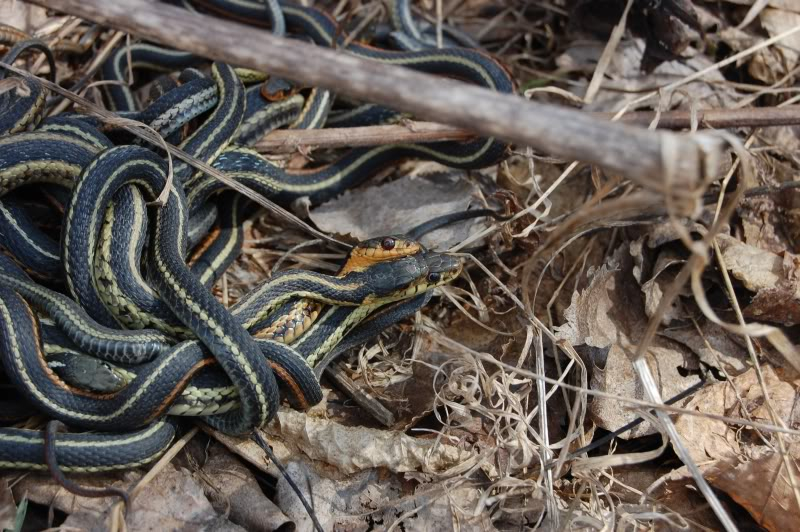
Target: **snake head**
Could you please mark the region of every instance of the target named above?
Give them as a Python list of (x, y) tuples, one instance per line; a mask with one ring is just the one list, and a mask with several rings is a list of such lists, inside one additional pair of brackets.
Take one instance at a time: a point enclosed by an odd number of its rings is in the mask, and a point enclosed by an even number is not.
[(416, 279), (409, 286), (404, 289), (399, 291), (394, 294), (396, 300), (405, 299), (413, 297), (453, 281), (462, 271), (463, 265), (459, 257), (451, 254), (434, 252), (425, 252), (422, 256), (427, 268), (427, 272)]
[(299, 88), (287, 80), (272, 76), (268, 80), (263, 83), (260, 88), (260, 93), (263, 98), (271, 102), (280, 101), (286, 99), (299, 92)]
[(439, 286), (449, 283), (459, 276), (463, 268), (463, 264), (461, 260), (458, 256), (452, 254), (435, 252), (425, 252), (424, 259), (428, 268), (428, 273), (425, 278), (420, 284), (425, 289), (419, 291), (426, 291)]
[(452, 281), (461, 273), (462, 264), (459, 258), (451, 254), (432, 252), (424, 252), (413, 256), (377, 264), (369, 269), (370, 281), (373, 295), (366, 299), (365, 304), (387, 303), (410, 298)]
[(387, 261), (392, 261), (405, 257), (413, 256), (425, 251), (424, 247), (418, 242), (403, 236), (385, 236), (364, 240), (352, 248), (344, 265), (338, 274), (341, 276), (353, 272), (362, 272), (372, 268), (374, 264)]

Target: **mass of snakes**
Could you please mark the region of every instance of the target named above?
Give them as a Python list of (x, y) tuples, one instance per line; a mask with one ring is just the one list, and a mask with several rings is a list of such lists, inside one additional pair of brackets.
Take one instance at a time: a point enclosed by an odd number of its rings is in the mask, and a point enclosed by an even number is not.
[[(171, 171), (163, 148), (143, 142), (115, 124), (75, 111), (50, 116), (57, 98), (40, 79), (0, 69), (0, 80), (9, 89), (0, 92), (0, 380), (7, 403), (0, 402), (0, 468), (45, 470), (52, 461), (64, 472), (98, 472), (131, 468), (152, 462), (170, 446), (183, 418), (192, 417), (226, 434), (245, 435), (271, 421), (282, 399), (302, 410), (321, 401), (320, 372), (332, 359), (414, 313), (429, 301), (435, 288), (455, 280), (463, 264), (455, 255), (425, 249), (414, 235), (379, 235), (354, 245), (335, 275), (293, 268), (274, 273), (228, 308), (210, 290), (243, 249), (243, 222), (254, 213), (247, 199), (214, 177), (176, 159)], [(509, 152), (506, 143), (494, 138), (348, 149), (321, 164), (301, 169), (282, 168), (251, 148), (263, 135), (277, 128), (348, 127), (396, 122), (403, 116), (388, 108), (342, 99), (328, 91), (141, 41), (123, 42), (100, 67), (105, 106), (120, 116), (146, 124), (171, 144), (283, 207), (303, 197), (316, 206), (405, 159), (426, 159), (454, 168), (479, 169), (498, 164)], [(446, 26), (438, 47), (435, 28), (413, 19), (407, 0), (392, 0), (388, 31), (350, 41), (335, 19), (326, 12), (284, 0), (172, 0), (184, 8), (255, 25), (282, 36), (304, 40), (369, 59), (457, 79), (503, 93), (515, 91), (509, 73), (465, 33)], [(48, 81), (56, 82), (58, 54), (85, 54), (79, 43), (51, 47), (13, 28), (1, 27), (2, 63), (12, 65), (19, 59), (44, 58)], [(46, 431), (12, 426), (35, 412), (69, 427), (50, 440)]]

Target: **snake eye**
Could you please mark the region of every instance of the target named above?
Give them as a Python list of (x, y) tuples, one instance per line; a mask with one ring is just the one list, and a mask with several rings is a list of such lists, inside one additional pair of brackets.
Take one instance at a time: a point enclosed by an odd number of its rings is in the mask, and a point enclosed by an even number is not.
[(388, 251), (394, 249), (394, 248), (396, 244), (396, 240), (390, 237), (387, 237), (382, 240), (381, 245), (383, 249)]
[(438, 283), (441, 279), (441, 274), (437, 272), (432, 272), (428, 274), (428, 281), (432, 283)]

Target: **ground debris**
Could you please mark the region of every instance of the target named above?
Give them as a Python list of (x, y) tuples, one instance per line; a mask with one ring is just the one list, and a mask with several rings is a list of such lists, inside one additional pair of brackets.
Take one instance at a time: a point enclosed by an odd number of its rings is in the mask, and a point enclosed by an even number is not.
[[(738, 503), (745, 507), (759, 524), (770, 530), (779, 530), (792, 527), (800, 517), (800, 509), (792, 483), (798, 477), (797, 460), (800, 453), (796, 439), (792, 438), (785, 440), (788, 463), (781, 455), (776, 434), (764, 434), (750, 428), (742, 432), (740, 428), (722, 422), (695, 416), (681, 416), (675, 424), (694, 458), (714, 486), (727, 493)], [(797, 406), (800, 401), (800, 388), (796, 382), (786, 382), (768, 366), (763, 368), (764, 388), (759, 384), (756, 370), (750, 370), (727, 383), (716, 384), (700, 392), (686, 405), (687, 409), (713, 414), (744, 417), (750, 420), (774, 425), (797, 426)], [(793, 468), (793, 473), (788, 472), (787, 467)]]
[[(401, 234), (439, 215), (488, 207), (516, 217), (505, 225), (479, 217), (433, 232), (421, 241), (430, 248), (464, 251), (465, 271), (456, 283), (437, 290), (426, 308), (336, 360), (337, 368), (391, 414), (394, 423), (384, 428), (325, 376), (323, 402), (301, 413), (284, 405), (263, 432), (288, 476), (296, 483), (325, 530), (546, 530), (721, 529), (721, 524), (685, 463), (695, 464), (726, 510), (752, 528), (793, 531), (800, 520), (800, 385), (794, 372), (781, 364), (766, 334), (742, 335), (739, 321), (771, 325), (797, 347), (800, 339), (800, 124), (754, 127), (745, 120), (724, 131), (731, 147), (698, 190), (682, 190), (679, 173), (649, 190), (595, 166), (557, 159), (524, 146), (512, 146), (503, 164), (468, 172), (413, 160), (380, 170), (371, 180), (318, 206), (303, 198), (292, 205), (298, 218), (344, 243), (379, 235)], [(412, 14), (428, 37), (435, 40), (440, 16), (445, 46), (452, 26), (465, 32), (511, 71), (522, 95), (537, 103), (565, 105), (600, 114), (642, 112), (652, 128), (663, 126), (659, 113), (679, 110), (691, 118), (679, 135), (707, 127), (695, 111), (797, 110), (800, 48), (800, 8), (796, 0), (595, 0), (422, 2), (412, 2)], [(312, 519), (279, 467), (253, 439), (222, 435), (199, 422), (202, 431), (144, 487), (125, 523), (128, 530), (312, 530)], [(286, 220), (262, 210), (247, 219), (243, 254), (212, 290), (227, 305), (233, 305), (257, 283), (289, 267), (332, 273), (340, 267), (344, 247), (313, 238)], [(0, 478), (0, 529), (14, 529), (22, 516), (30, 529), (58, 526), (92, 530), (113, 526), (113, 500), (75, 497), (38, 472)], [(19, 2), (0, 0), (0, 20), (51, 42), (62, 32), (75, 44), (93, 25)], [(375, 0), (317, 3), (365, 40), (386, 30), (389, 10)], [(69, 87), (96, 58), (115, 33), (104, 29), (86, 54), (58, 58), (59, 81)], [(336, 151), (318, 147), (270, 158), (278, 167), (307, 168), (334, 158)], [(142, 469), (124, 473), (74, 477), (83, 484), (132, 488), (145, 476)], [(673, 440), (653, 413), (652, 386), (664, 402), (689, 389), (696, 390), (666, 409), (681, 439)], [(659, 152), (667, 168), (683, 159), (666, 142)], [(644, 382), (636, 354), (642, 355), (652, 381)], [(100, 103), (99, 88), (91, 86), (85, 94)], [(690, 276), (700, 256), (705, 267), (700, 275)], [(748, 192), (732, 206), (738, 188)]]
[(780, 255), (755, 248), (730, 237), (724, 237), (719, 240), (724, 261), (733, 276), (742, 283), (747, 290), (755, 294), (743, 311), (746, 316), (756, 320), (774, 322), (789, 326), (800, 323), (800, 257), (787, 251)]

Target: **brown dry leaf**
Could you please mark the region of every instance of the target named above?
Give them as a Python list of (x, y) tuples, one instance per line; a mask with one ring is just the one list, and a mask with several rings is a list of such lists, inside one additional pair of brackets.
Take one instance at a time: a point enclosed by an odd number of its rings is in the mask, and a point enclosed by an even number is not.
[[(767, 435), (773, 447), (769, 447), (751, 431), (744, 432), (723, 422), (697, 416), (681, 416), (676, 419), (676, 427), (695, 462), (699, 464), (705, 475), (714, 486), (724, 491), (749, 511), (759, 524), (771, 530), (792, 530), (791, 524), (800, 521), (800, 511), (795, 502), (783, 460), (777, 452), (777, 443), (773, 436)], [(764, 423), (773, 423), (754, 369), (752, 369), (730, 381), (713, 385), (702, 390), (684, 407), (702, 412), (737, 417), (745, 417)], [(797, 386), (781, 380), (769, 365), (762, 368), (766, 387), (777, 416), (789, 426), (793, 425), (793, 412), (800, 397)], [(800, 444), (787, 440), (788, 450), (794, 465), (800, 457)], [(742, 400), (740, 404), (734, 391), (734, 386)], [(795, 469), (795, 478), (800, 478), (800, 473)]]
[(260, 446), (253, 440), (249, 438), (243, 438), (227, 435), (210, 428), (206, 426), (202, 426), (203, 431), (207, 433), (232, 452), (248, 462), (265, 473), (270, 473), (268, 457)]
[[(728, 46), (735, 52), (739, 52), (748, 48), (754, 45), (761, 40), (750, 33), (732, 26), (728, 26), (721, 29), (718, 33), (719, 40)], [(714, 17), (714, 21), (721, 26), (725, 23), (720, 19)]]
[(664, 476), (661, 481), (663, 487), (656, 499), (667, 508), (681, 516), (686, 516), (691, 519), (689, 530), (699, 530), (716, 531), (722, 528), (720, 523), (713, 511), (703, 497), (698, 496), (695, 483), (685, 476), (681, 476), (676, 480), (669, 480), (676, 476), (674, 472)]
[[(657, 345), (663, 342), (654, 342), (649, 351), (646, 359), (662, 397), (667, 399), (677, 395), (700, 381), (698, 375), (682, 373), (679, 368), (694, 369), (693, 355), (688, 356), (683, 348), (673, 348), (668, 345)], [(645, 395), (630, 361), (635, 350), (630, 346), (626, 348), (614, 344), (610, 349), (603, 368), (595, 368), (590, 383), (590, 388), (612, 393), (619, 396), (645, 400)], [(632, 421), (639, 416), (638, 412), (620, 407), (620, 401), (596, 397), (589, 406), (593, 421), (601, 428), (612, 431)], [(623, 434), (622, 438), (631, 439), (656, 432), (649, 423), (645, 422)]]
[[(110, 506), (118, 499), (114, 498), (88, 498), (75, 496), (58, 485), (47, 474), (29, 474), (13, 486), (13, 491), (19, 496), (24, 495), (32, 502), (48, 506), (52, 505), (56, 509), (68, 514), (84, 511), (93, 515), (96, 523), (101, 523)], [(123, 474), (110, 474), (69, 477), (82, 485), (94, 487), (108, 487), (112, 486), (129, 489), (142, 477), (141, 473), (134, 471)]]
[(0, 481), (0, 530), (12, 530), (15, 528), (15, 524), (17, 509), (12, 492), (9, 488), (7, 479), (3, 478)]
[[(425, 475), (409, 474), (406, 479), (381, 469), (371, 469), (344, 476), (317, 462), (300, 458), (296, 455), (288, 455), (285, 462), (286, 470), (313, 508), (324, 530), (386, 530), (403, 515), (401, 530), (451, 530), (454, 522), (458, 522), (460, 531), (478, 531), (493, 529), (486, 511), (474, 516), (472, 511), (478, 504), (480, 491), (467, 485), (453, 489), (445, 489), (429, 484)], [(284, 477), (279, 477), (276, 488), (276, 503), (293, 521), (300, 530), (312, 530), (311, 519)], [(276, 453), (287, 452), (279, 443), (275, 445)]]
[[(594, 349), (583, 350), (592, 353), (590, 364), (592, 368), (591, 388), (623, 396), (644, 399), (643, 391), (630, 360), (635, 351), (635, 346), (647, 323), (642, 296), (633, 274), (633, 260), (626, 245), (621, 245), (602, 267), (588, 272), (589, 286), (573, 293), (572, 303), (565, 313), (565, 324), (557, 328), (557, 338), (569, 341), (574, 346), (587, 346)], [(656, 338), (648, 351), (647, 361), (657, 379), (661, 395), (666, 399), (676, 395), (699, 381), (699, 377), (692, 374), (682, 375), (678, 368), (695, 370), (697, 362), (693, 353), (676, 343)], [(618, 401), (595, 397), (590, 407), (596, 425), (608, 430), (614, 430), (639, 416), (636, 412), (620, 408)], [(626, 437), (636, 437), (654, 432), (649, 423), (643, 423), (628, 433)]]
[[(765, 128), (757, 134), (764, 146), (776, 154), (782, 155), (791, 163), (796, 163), (790, 166), (788, 175), (784, 176), (786, 181), (794, 181), (797, 176), (796, 164), (797, 164), (797, 153), (800, 148), (800, 129), (796, 126), (779, 126)], [(775, 167), (778, 160), (773, 158), (768, 161), (769, 167)]]
[(753, 292), (775, 287), (780, 281), (782, 276), (782, 258), (775, 253), (768, 253), (761, 249), (743, 243), (735, 238), (724, 235), (720, 235), (716, 237), (726, 265), (735, 278), (742, 282), (745, 288)]
[[(735, 434), (724, 423), (698, 416), (682, 416), (676, 419), (676, 427), (693, 460), (697, 463), (704, 464), (711, 460), (725, 459), (740, 453), (740, 446)], [(736, 408), (735, 397), (729, 384), (723, 382), (706, 387), (699, 391), (684, 408), (703, 412), (729, 415), (732, 408)], [(741, 378), (751, 374), (746, 372)], [(738, 378), (733, 381), (738, 384)]]
[[(291, 450), (286, 456), (278, 458), (288, 459), (295, 453), (301, 453), (313, 459), (332, 466), (342, 473), (347, 474), (378, 467), (400, 473), (413, 471), (440, 472), (472, 462), (475, 456), (471, 453), (453, 446), (408, 436), (400, 432), (360, 427), (352, 427), (287, 408), (281, 408), (273, 421), (265, 431), (271, 444), (280, 441)], [(230, 450), (265, 472), (271, 473), (264, 451), (252, 440), (232, 437), (204, 428), (210, 434)]]
[(383, 390), (392, 385), (400, 385), (413, 377), (413, 369), (410, 364), (406, 364), (398, 360), (386, 357), (387, 351), (383, 350), (380, 345), (376, 344), (359, 352), (357, 359), (358, 368), (351, 372), (349, 376), (365, 391), (370, 389), (375, 390), (379, 389)]
[[(399, 357), (389, 356), (376, 345), (361, 352), (357, 366), (350, 376), (356, 383), (373, 395), (394, 415), (395, 422), (392, 428), (404, 430), (432, 411), (435, 405), (437, 394), (449, 377), (453, 367), (449, 362), (453, 356), (438, 349), (425, 331), (418, 331), (415, 341), (419, 347), (401, 361)], [(502, 352), (504, 345), (514, 341), (512, 337), (499, 335), (487, 328), (494, 328), (502, 331), (507, 325), (508, 316), (499, 316), (490, 312), (486, 328), (480, 327), (459, 313), (448, 329), (448, 336), (474, 349)]]
[[(151, 482), (147, 484), (132, 502), (133, 511), (127, 513), (126, 524), (129, 530), (153, 530), (180, 529), (191, 523), (201, 528), (210, 528), (221, 525), (234, 529), (239, 529), (216, 514), (197, 483), (188, 471), (167, 464)], [(54, 483), (52, 479), (39, 475), (29, 475), (13, 488), (18, 493), (25, 493), (31, 501), (47, 506), (51, 505), (70, 515), (62, 526), (88, 530), (107, 529), (110, 522), (109, 510), (116, 502), (118, 498), (90, 498), (75, 496)], [(80, 484), (95, 486), (115, 486), (130, 490), (142, 476), (139, 471), (130, 471), (121, 476), (107, 475), (75, 478)]]
[(214, 444), (207, 452), (209, 458), (200, 470), (196, 471), (194, 475), (197, 481), (205, 486), (205, 494), (220, 514), (228, 515), (232, 522), (250, 531), (262, 531), (267, 532), (293, 526), (288, 517), (271, 501), (266, 497), (257, 480), (249, 468), (219, 444)]
[[(686, 405), (685, 409), (736, 417), (746, 415), (752, 419), (763, 422), (772, 422), (765, 405), (755, 370), (751, 369), (729, 382), (723, 382), (708, 386), (697, 393)], [(735, 427), (730, 427), (722, 422), (698, 416), (682, 416), (676, 419), (676, 425), (693, 459), (700, 464), (707, 464), (709, 460), (725, 460), (739, 456), (742, 450)], [(767, 388), (778, 416), (791, 425), (791, 415), (796, 399), (796, 391), (791, 384), (781, 381), (770, 366), (765, 366), (762, 370)], [(734, 391), (735, 386), (748, 411), (743, 413)]]
[[(378, 398), (395, 416), (396, 423), (394, 427), (403, 427), (409, 425), (414, 420), (432, 411), (435, 399), (434, 379), (437, 375), (436, 369), (444, 364), (448, 358), (447, 354), (422, 349), (417, 363), (412, 363), (410, 369), (411, 373), (399, 382), (394, 382), (380, 390)], [(447, 372), (438, 373), (438, 380), (446, 379)]]
[[(784, 76), (796, 66), (800, 52), (800, 34), (796, 33), (787, 37), (775, 45), (761, 50), (754, 55), (749, 67), (749, 71), (752, 76), (768, 84), (774, 83)], [(761, 24), (771, 37), (776, 36), (800, 25), (800, 12), (793, 12), (783, 9), (765, 8), (759, 15)]]
[(473, 462), (475, 458), (474, 453), (462, 450), (454, 446), (408, 436), (402, 433), (361, 427), (348, 427), (327, 420), (314, 418), (302, 413), (282, 408), (266, 431), (271, 439), (279, 438), (286, 444), (314, 460), (327, 463), (342, 473), (349, 474), (373, 468), (381, 468), (398, 473), (416, 471), (438, 473)]
[[(653, 317), (666, 289), (672, 284), (678, 272), (680, 266), (685, 263), (685, 258), (674, 250), (666, 249), (658, 253), (651, 278), (642, 284), (641, 290), (645, 296), (645, 311), (649, 319)], [(661, 324), (668, 325), (674, 321), (685, 317), (686, 313), (681, 303), (680, 298), (676, 298), (661, 318)]]
[[(445, 330), (446, 336), (474, 350), (495, 353), (513, 352), (514, 348), (510, 343), (513, 339), (520, 342), (520, 348), (524, 340), (524, 332), (521, 328), (521, 320), (516, 317), (514, 310), (510, 311), (500, 305), (494, 306), (491, 301), (486, 309), (470, 308), (471, 315), (481, 321), (486, 327), (482, 327), (460, 312), (455, 314)], [(423, 336), (423, 340), (427, 340), (427, 336)]]
[[(785, 9), (766, 8), (760, 14), (761, 24), (766, 29), (770, 36), (773, 37), (797, 27), (800, 23), (800, 10), (795, 2), (795, 12)], [(783, 65), (786, 71), (792, 70), (797, 63), (800, 52), (800, 35), (794, 34), (787, 37), (773, 47), (783, 55), (784, 63)]]
[[(414, 177), (407, 176), (383, 185), (349, 191), (311, 211), (310, 217), (319, 229), (327, 232), (351, 236), (359, 240), (382, 235), (404, 233), (420, 224), (438, 216), (465, 210), (477, 204), (480, 188), (460, 174), (454, 173), (434, 176)], [(446, 249), (463, 240), (470, 234), (478, 232), (485, 224), (479, 219), (461, 222), (433, 232), (423, 237), (421, 241), (427, 246)]]
[(787, 251), (781, 256), (743, 243), (732, 237), (720, 235), (717, 240), (725, 262), (732, 275), (750, 291), (756, 294), (750, 303), (744, 309), (745, 316), (752, 319), (775, 322), (789, 326), (800, 323), (800, 257)]
[[(459, 486), (458, 488), (444, 492), (440, 490), (436, 490), (431, 493), (418, 496), (416, 505), (419, 509), (417, 513), (417, 523), (411, 522), (412, 527), (416, 524), (428, 530), (448, 530), (456, 518), (459, 524), (459, 531), (480, 532), (496, 529), (487, 511), (472, 512), (478, 506), (481, 493), (478, 489), (467, 486)], [(528, 512), (534, 513), (536, 519), (544, 510), (542, 501), (534, 498), (525, 501), (525, 508), (527, 517), (532, 517)], [(520, 530), (530, 521), (525, 521), (525, 516), (521, 516), (517, 524)]]
[[(185, 528), (189, 522), (195, 527), (209, 529), (223, 527), (229, 530), (241, 530), (221, 516), (217, 515), (210, 503), (206, 498), (201, 487), (192, 477), (188, 470), (178, 469), (168, 463), (152, 481), (145, 486), (132, 503), (134, 511), (127, 514), (126, 523), (129, 530), (163, 530)], [(72, 514), (63, 525), (81, 528), (95, 528), (91, 525), (96, 517), (90, 512), (81, 511)]]
[[(656, 530), (704, 530), (700, 527), (704, 526), (709, 530), (719, 530), (720, 523), (704, 499), (698, 496), (695, 485), (691, 482), (671, 482), (661, 495), (653, 498), (658, 504), (658, 512), (674, 522), (680, 522), (684, 516), (691, 520), (688, 525), (671, 527), (665, 526), (652, 528)], [(641, 504), (641, 493), (649, 491), (651, 487), (671, 477), (673, 470), (669, 462), (651, 463), (615, 467), (613, 473), (616, 485), (611, 493), (622, 501), (631, 504)], [(647, 506), (639, 510), (646, 513), (654, 508), (650, 499)]]
[[(646, 49), (640, 66), (643, 72), (649, 72), (666, 61), (682, 59), (682, 53), (691, 40), (692, 30), (700, 31), (696, 12), (690, 0), (663, 0), (656, 5), (643, 2), (633, 2), (627, 15), (624, 28), (625, 32), (646, 42)], [(571, 0), (566, 2), (566, 7), (570, 15), (569, 25), (572, 31), (610, 41), (616, 37), (611, 27), (616, 25), (625, 11), (627, 2), (623, 0), (615, 0), (600, 2), (592, 0)]]
[[(403, 494), (403, 484), (397, 476), (375, 469), (358, 472), (352, 475), (342, 476), (318, 463), (302, 459), (289, 454), (284, 463), (287, 474), (292, 478), (312, 507), (324, 530), (362, 530), (369, 529), (369, 525), (382, 524), (386, 527), (396, 516), (398, 506), (396, 502)], [(275, 503), (295, 524), (299, 530), (313, 530), (313, 525), (307, 512), (285, 478), (279, 476), (277, 481)], [(276, 454), (281, 450), (281, 445), (275, 445)]]
[[(733, 375), (738, 375), (747, 369), (749, 357), (745, 349), (737, 339), (721, 327), (700, 317), (696, 317), (697, 329), (693, 324), (683, 304), (679, 298), (668, 309), (662, 322), (663, 327), (659, 331), (658, 335), (678, 342), (692, 351), (700, 361), (710, 367), (718, 367)], [(671, 240), (667, 232), (654, 227), (647, 235), (631, 242), (631, 253), (635, 263), (633, 274), (640, 283), (649, 277), (642, 285), (642, 290), (645, 295), (645, 307), (648, 317), (652, 317), (666, 289), (674, 279), (677, 272), (677, 267), (685, 263), (684, 255), (668, 244)], [(691, 296), (689, 287), (684, 287), (681, 295)], [(662, 228), (672, 230), (666, 223)], [(655, 264), (651, 264), (655, 255)]]
[[(796, 199), (800, 197), (795, 191), (787, 190), (782, 192), (758, 197), (744, 198), (737, 207), (737, 214), (740, 218), (743, 234), (742, 240), (749, 245), (764, 249), (773, 253), (781, 253), (786, 250), (793, 250), (792, 230), (793, 224), (789, 218)], [(765, 185), (775, 185), (794, 180), (796, 171), (791, 165), (773, 160), (767, 161), (761, 158), (754, 159), (758, 165), (756, 173), (759, 177), (749, 179), (743, 184), (749, 188)], [(789, 126), (763, 129), (760, 138), (767, 144), (783, 146), (789, 152), (800, 152), (800, 142)]]
[[(760, 50), (751, 56), (740, 60), (740, 64), (746, 64), (750, 75), (766, 84), (774, 83), (793, 67), (786, 63), (796, 64), (799, 50), (796, 44), (799, 35), (795, 34), (788, 37), (780, 43)], [(796, 18), (800, 12), (800, 4), (793, 0), (772, 0), (758, 15), (758, 20), (771, 36), (777, 35), (796, 26)], [(719, 28), (718, 35), (720, 40), (732, 48), (733, 52), (740, 52), (766, 39), (761, 35), (755, 34), (749, 29), (741, 29), (734, 26), (728, 26), (726, 21), (708, 14), (707, 18), (709, 23)], [(737, 0), (733, 3), (753, 4), (752, 0)]]
[[(360, 529), (364, 524), (364, 519), (358, 516), (374, 510), (376, 506), (364, 493), (379, 488), (396, 496), (400, 488), (395, 476), (382, 474), (379, 482), (376, 477), (380, 473), (373, 468), (350, 475), (344, 475), (338, 469), (320, 461), (308, 461), (302, 453), (297, 451), (296, 447), (271, 436), (268, 441), (274, 453), (283, 465), (287, 474), (292, 478), (314, 510), (317, 517), (325, 530), (333, 529), (334, 525), (348, 525), (353, 529)], [(313, 530), (313, 524), (307, 512), (281, 471), (271, 462), (261, 447), (250, 438), (235, 438), (205, 427), (205, 431), (215, 438), (219, 443), (263, 472), (277, 479), (274, 501), (267, 501), (269, 519), (279, 520), (282, 516), (289, 521), (287, 526), (303, 530)], [(232, 518), (238, 522), (258, 520), (259, 511), (252, 515), (244, 508), (245, 515), (234, 517), (233, 501), (230, 501)], [(236, 490), (235, 485), (244, 480), (235, 473), (242, 465), (234, 465), (231, 481), (223, 481), (228, 487)], [(230, 492), (224, 492), (210, 497), (218, 504), (235, 495)], [(217, 486), (219, 481), (216, 475), (205, 480), (208, 485)], [(367, 503), (360, 507), (358, 502), (367, 499)], [(375, 497), (385, 504), (385, 498)], [(252, 494), (248, 498), (253, 498), (258, 495)]]
[(571, 303), (564, 314), (565, 324), (557, 328), (557, 338), (569, 341), (573, 346), (586, 345), (598, 348), (605, 348), (624, 340), (630, 341), (629, 333), (637, 328), (645, 317), (641, 303), (641, 298), (632, 275), (632, 261), (622, 245), (599, 269), (589, 268), (586, 275), (588, 286), (573, 293)]
[[(795, 530), (800, 520), (800, 511), (790, 481), (785, 462), (779, 452), (760, 446), (748, 456), (746, 461), (738, 460), (728, 460), (706, 472), (706, 476), (715, 487), (725, 492), (748, 511), (758, 524), (771, 531), (784, 531)], [(800, 455), (800, 443), (794, 442), (786, 449), (790, 457), (789, 464), (794, 469), (794, 479), (800, 479), (800, 469), (797, 465)], [(800, 490), (800, 486), (794, 488)]]
[(691, 324), (679, 325), (674, 327), (661, 329), (658, 334), (678, 342), (692, 350), (702, 362), (708, 366), (723, 369), (730, 375), (738, 375), (749, 369), (749, 356), (745, 348), (737, 342), (737, 338), (718, 325), (704, 319), (698, 321), (698, 329)]
[[(263, 449), (252, 438), (232, 436), (215, 430), (204, 424), (200, 424), (201, 429), (216, 440), (230, 451), (266, 474), (270, 474), (273, 472), (270, 466), (269, 459)], [(313, 416), (325, 416), (326, 414), (329, 390), (323, 388), (323, 400), (317, 405), (308, 410), (305, 414)]]

